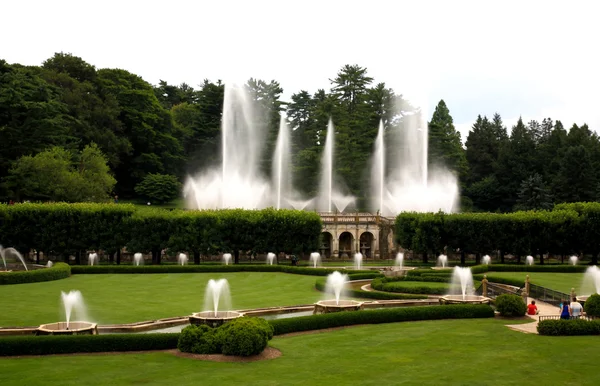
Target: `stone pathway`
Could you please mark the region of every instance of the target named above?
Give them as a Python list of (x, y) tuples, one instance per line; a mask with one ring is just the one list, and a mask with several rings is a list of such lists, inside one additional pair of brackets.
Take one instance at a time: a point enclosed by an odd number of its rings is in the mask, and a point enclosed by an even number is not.
[(533, 298), (527, 298), (527, 304), (531, 304), (531, 300), (535, 300), (539, 311), (539, 315), (526, 315), (535, 321), (529, 323), (510, 325), (505, 325), (508, 327), (516, 331), (527, 333), (537, 334), (537, 327), (539, 320), (539, 316), (554, 315), (559, 315), (559, 311), (558, 307), (538, 300)]

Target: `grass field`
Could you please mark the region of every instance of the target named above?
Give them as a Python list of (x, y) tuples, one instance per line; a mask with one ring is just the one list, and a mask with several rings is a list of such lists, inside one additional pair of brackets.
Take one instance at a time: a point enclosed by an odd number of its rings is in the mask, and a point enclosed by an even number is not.
[(259, 273), (237, 272), (233, 273), (126, 274), (86, 274), (74, 275), (66, 279), (48, 282), (0, 286), (0, 315), (0, 326), (32, 326), (64, 319), (64, 313), (60, 298), (60, 291), (80, 290), (87, 306), (90, 319), (101, 324), (122, 323), (185, 315), (202, 310), (204, 299), (204, 290), (209, 279), (227, 278), (229, 282), (233, 309), (255, 308), (268, 306), (306, 304), (319, 300), (324, 295), (313, 288), (317, 277), (280, 273)]
[(255, 385), (347, 385), (351, 384), (366, 385), (471, 385), (596, 385), (600, 383), (600, 374), (597, 370), (597, 359), (600, 355), (600, 337), (551, 337), (525, 334), (508, 329), (504, 324), (517, 322), (502, 320), (487, 319), (483, 320), (437, 321), (413, 322), (352, 327), (336, 331), (287, 337), (275, 337), (270, 344), (283, 352), (282, 357), (267, 361), (247, 363), (218, 363), (179, 358), (166, 353), (58, 356), (38, 358), (0, 359), (0, 384), (5, 385), (120, 385), (143, 384), (194, 385), (198, 384)]
[(582, 294), (581, 290), (584, 274), (582, 273), (559, 273), (537, 272), (490, 272), (486, 274), (491, 277), (498, 277), (516, 279), (521, 280), (525, 282), (526, 275), (529, 275), (531, 283), (565, 293), (570, 293), (571, 288), (575, 288), (577, 294)]

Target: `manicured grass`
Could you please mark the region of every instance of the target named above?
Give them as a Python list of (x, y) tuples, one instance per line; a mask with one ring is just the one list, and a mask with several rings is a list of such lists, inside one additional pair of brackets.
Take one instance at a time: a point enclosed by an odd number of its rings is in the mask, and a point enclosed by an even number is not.
[(204, 290), (209, 279), (225, 278), (229, 281), (233, 309), (240, 309), (313, 303), (322, 298), (322, 294), (314, 289), (316, 277), (281, 273), (263, 273), (237, 272), (233, 273), (124, 274), (86, 274), (74, 275), (67, 279), (49, 282), (0, 286), (0, 316), (0, 326), (35, 326), (64, 319), (64, 313), (60, 298), (60, 291), (80, 290), (86, 303), (90, 319), (101, 324), (124, 323), (185, 315), (202, 310), (204, 301)]
[(487, 275), (492, 278), (495, 277), (509, 278), (513, 279), (522, 280), (524, 286), (526, 275), (529, 275), (531, 283), (565, 293), (570, 293), (571, 288), (575, 288), (576, 293), (580, 294), (584, 273), (559, 273), (537, 272), (488, 272)]
[(597, 359), (600, 354), (600, 337), (550, 337), (519, 333), (503, 326), (516, 321), (491, 320), (454, 320), (399, 323), (353, 327), (335, 331), (287, 337), (275, 337), (270, 344), (282, 351), (283, 356), (277, 359), (250, 363), (219, 363), (179, 358), (167, 353), (101, 355), (53, 356), (38, 358), (0, 359), (0, 382), (4, 385), (40, 384), (49, 385), (101, 385), (159, 384), (182, 385), (212, 384), (243, 385), (314, 385), (318, 384), (407, 385), (475, 384), (480, 385), (595, 385), (600, 383), (600, 374), (597, 370)]

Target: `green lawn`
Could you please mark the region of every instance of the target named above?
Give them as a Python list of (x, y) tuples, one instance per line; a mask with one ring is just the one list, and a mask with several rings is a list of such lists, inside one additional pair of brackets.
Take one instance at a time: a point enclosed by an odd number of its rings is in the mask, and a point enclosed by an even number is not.
[(490, 277), (498, 277), (522, 280), (524, 286), (526, 275), (529, 275), (531, 283), (565, 293), (570, 293), (571, 288), (575, 288), (576, 292), (580, 294), (584, 273), (559, 273), (537, 272), (489, 272), (486, 274)]
[(505, 320), (476, 320), (412, 322), (352, 327), (332, 332), (273, 338), (271, 345), (281, 350), (284, 356), (273, 360), (249, 363), (218, 363), (179, 358), (166, 353), (99, 355), (53, 356), (41, 358), (0, 359), (0, 385), (125, 385), (138, 384), (195, 385), (199, 384), (248, 385), (346, 385), (350, 384), (371, 385), (472, 385), (596, 385), (600, 383), (600, 374), (597, 370), (597, 359), (600, 355), (600, 337), (549, 337), (520, 333), (507, 328)]
[(317, 277), (280, 273), (261, 273), (237, 272), (233, 273), (126, 274), (78, 274), (66, 279), (48, 282), (0, 286), (0, 316), (0, 326), (32, 326), (64, 319), (64, 313), (60, 299), (60, 291), (80, 290), (87, 306), (90, 319), (101, 324), (122, 323), (185, 315), (202, 310), (204, 299), (204, 290), (209, 279), (227, 278), (229, 282), (233, 309), (239, 309), (302, 304), (312, 303), (322, 298), (322, 294), (313, 288)]

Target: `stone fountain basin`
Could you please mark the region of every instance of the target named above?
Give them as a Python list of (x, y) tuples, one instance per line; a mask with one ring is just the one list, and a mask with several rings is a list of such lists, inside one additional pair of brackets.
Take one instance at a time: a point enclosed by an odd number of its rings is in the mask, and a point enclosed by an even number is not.
[(98, 335), (97, 325), (96, 323), (76, 321), (69, 323), (69, 327), (67, 329), (67, 322), (60, 322), (45, 324), (39, 326), (36, 332), (37, 335)]
[(341, 300), (337, 301), (333, 299), (331, 300), (326, 300), (318, 301), (314, 306), (314, 314), (331, 313), (335, 312), (348, 311), (355, 311), (363, 309), (363, 302), (352, 300)]
[(465, 295), (467, 296), (459, 295), (446, 295), (439, 298), (440, 304), (490, 304), (491, 299), (487, 297), (476, 295)]
[(580, 296), (577, 296), (576, 299), (578, 302), (586, 302), (591, 295), (584, 295)]
[(219, 311), (215, 313), (214, 311), (202, 311), (204, 312), (193, 313), (189, 318), (190, 324), (197, 325), (207, 325), (213, 327), (217, 327), (232, 320), (243, 316), (245, 314), (235, 311)]

